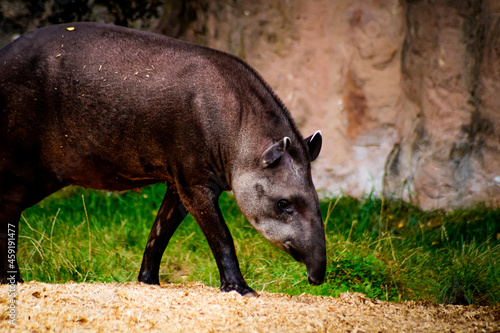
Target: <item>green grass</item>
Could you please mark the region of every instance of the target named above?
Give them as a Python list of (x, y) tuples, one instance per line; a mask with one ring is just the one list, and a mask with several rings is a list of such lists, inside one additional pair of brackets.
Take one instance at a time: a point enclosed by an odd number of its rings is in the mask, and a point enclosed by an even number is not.
[[(273, 247), (254, 230), (241, 214), (232, 196), (225, 194), (220, 199), (221, 208), (233, 236), (242, 272), (248, 284), (258, 291), (337, 296), (344, 291), (360, 292), (374, 299), (393, 301), (426, 299), (433, 302), (459, 304), (500, 305), (500, 211), (479, 206), (471, 210), (458, 210), (448, 213), (436, 211), (426, 212), (404, 202), (395, 200), (389, 201), (369, 196), (361, 200), (348, 197), (335, 198), (322, 202), (321, 206), (326, 228), (328, 257), (327, 282), (320, 286), (310, 286), (307, 282), (306, 269), (285, 253)], [(27, 281), (33, 280), (56, 283), (71, 281), (85, 282), (136, 281), (146, 241), (165, 190), (165, 184), (143, 188), (142, 193), (129, 192), (121, 194), (70, 188), (53, 195), (25, 212), (21, 220), (18, 258), (23, 278)], [(200, 281), (211, 286), (219, 287), (219, 274), (205, 237), (189, 214), (174, 235), (164, 255), (159, 278), (166, 282), (181, 283), (191, 281)]]

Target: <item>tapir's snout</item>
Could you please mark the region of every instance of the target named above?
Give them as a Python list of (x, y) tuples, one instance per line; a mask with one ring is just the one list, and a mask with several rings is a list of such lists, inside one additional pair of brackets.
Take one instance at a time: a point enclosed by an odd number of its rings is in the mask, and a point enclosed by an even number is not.
[(324, 283), (326, 270), (326, 248), (324, 238), (319, 240), (318, 240), (312, 249), (310, 248), (306, 250), (301, 251), (289, 241), (284, 243), (284, 250), (288, 253), (297, 261), (305, 264), (307, 269), (308, 279), (309, 284), (314, 285), (320, 285)]
[(308, 279), (309, 284), (314, 285), (320, 285), (324, 283), (326, 270), (326, 260), (322, 260), (324, 261), (319, 262), (309, 265), (305, 264), (307, 265)]
[(318, 247), (314, 250), (312, 252), (310, 256), (305, 258), (304, 263), (306, 264), (309, 284), (314, 285), (320, 285), (324, 282), (325, 278), (326, 270), (326, 250), (325, 246), (318, 245)]

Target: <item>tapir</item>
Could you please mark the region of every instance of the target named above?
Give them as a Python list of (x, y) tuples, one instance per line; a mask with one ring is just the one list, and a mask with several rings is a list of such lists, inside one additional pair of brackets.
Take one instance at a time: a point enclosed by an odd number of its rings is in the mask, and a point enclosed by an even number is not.
[(138, 280), (150, 284), (159, 284), (159, 270), (161, 258), (172, 235), (188, 213), (192, 215), (204, 234), (218, 266), (222, 291), (236, 291), (242, 295), (253, 296), (257, 293), (246, 284), (240, 270), (233, 241), (217, 202), (221, 192), (232, 190), (241, 212), (255, 229), (274, 245), (306, 265), (309, 283), (315, 285), (323, 283), (326, 267), (325, 235), (318, 198), (311, 176), (311, 162), (317, 158), (323, 142), (319, 131), (304, 140), (283, 103), (255, 70), (239, 58), (220, 51), (159, 35), (111, 25), (88, 23), (75, 23), (51, 26), (28, 32), (0, 50), (0, 279), (2, 283), (23, 282), (16, 259), (19, 221), (22, 211), (63, 187), (71, 185), (110, 191), (129, 190), (160, 182), (167, 183), (167, 189), (147, 241)]

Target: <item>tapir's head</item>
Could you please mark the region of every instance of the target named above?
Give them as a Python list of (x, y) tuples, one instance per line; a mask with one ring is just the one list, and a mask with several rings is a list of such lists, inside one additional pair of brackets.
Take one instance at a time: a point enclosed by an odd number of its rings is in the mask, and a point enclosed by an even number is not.
[(322, 140), (320, 131), (315, 134), (301, 142), (285, 136), (276, 142), (272, 142), (252, 160), (251, 165), (241, 166), (234, 176), (232, 185), (235, 197), (242, 212), (257, 231), (274, 245), (290, 254), (294, 259), (306, 265), (310, 284), (321, 284), (324, 279), (326, 268), (326, 252), (324, 228), (320, 212), (318, 197), (312, 181), (310, 162), (317, 158), (321, 148)]

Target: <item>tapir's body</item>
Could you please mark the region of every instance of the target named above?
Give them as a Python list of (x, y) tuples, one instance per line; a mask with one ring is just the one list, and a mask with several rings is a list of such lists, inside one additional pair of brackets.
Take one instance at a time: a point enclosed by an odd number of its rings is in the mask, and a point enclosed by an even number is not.
[(241, 60), (222, 52), (157, 35), (106, 25), (81, 23), (55, 26), (29, 32), (0, 51), (0, 234), (0, 278), (5, 284), (13, 274), (16, 281), (22, 281), (16, 264), (8, 260), (8, 234), (17, 228), (21, 212), (64, 186), (75, 185), (104, 190), (128, 190), (159, 182), (167, 182), (167, 192), (148, 240), (139, 280), (148, 283), (158, 283), (159, 262), (169, 239), (188, 211), (194, 216), (207, 238), (218, 264), (223, 290), (236, 290), (242, 294), (253, 293), (241, 277), (231, 237), (219, 210), (217, 200), (222, 191), (232, 189), (242, 211), (257, 230), (273, 243), (306, 264), (311, 283), (322, 283), (326, 262), (324, 235), (317, 196), (310, 175), (310, 162), (320, 152), (321, 136), (315, 135), (304, 141), (283, 105), (257, 73)]

